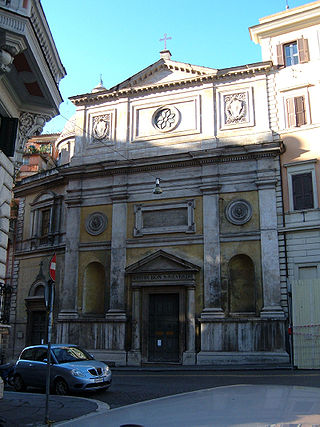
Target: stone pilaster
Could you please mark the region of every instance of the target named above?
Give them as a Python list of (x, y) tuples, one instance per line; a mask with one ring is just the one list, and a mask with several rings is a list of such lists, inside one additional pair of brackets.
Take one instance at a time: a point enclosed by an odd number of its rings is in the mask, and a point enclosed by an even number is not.
[(140, 288), (133, 289), (132, 302), (132, 338), (131, 351), (128, 352), (128, 365), (133, 366), (141, 366), (141, 338), (140, 334), (141, 328), (140, 320), (141, 292)]
[(73, 319), (78, 317), (77, 301), (78, 287), (79, 252), (80, 226), (81, 202), (81, 198), (78, 192), (82, 185), (77, 181), (73, 181), (72, 186), (68, 188), (69, 197), (66, 201), (67, 214), (66, 231), (65, 270), (62, 291), (61, 306), (61, 310), (58, 317), (60, 320), (67, 319)]
[(201, 317), (202, 319), (209, 318), (219, 318), (224, 317), (224, 313), (221, 307), (221, 289), (220, 264), (219, 211), (219, 186), (202, 188), (203, 196), (203, 224), (204, 246), (204, 308)]
[(284, 319), (285, 315), (280, 303), (281, 294), (280, 289), (280, 274), (279, 255), (276, 206), (276, 192), (275, 188), (276, 184), (276, 179), (261, 179), (256, 182), (259, 192), (259, 204), (260, 218), (261, 240), (261, 255), (262, 269), (263, 295), (264, 305), (261, 314), (261, 318), (271, 318)]
[(121, 195), (113, 198), (112, 229), (111, 256), (110, 281), (110, 312), (118, 311), (123, 312), (125, 309), (125, 297), (124, 293), (125, 289), (125, 278), (126, 256), (127, 221), (127, 206), (126, 195)]
[(126, 323), (127, 317), (125, 311), (125, 278), (126, 256), (127, 220), (127, 192), (120, 192), (112, 196), (113, 203), (112, 224), (111, 258), (110, 275), (110, 307), (106, 315), (106, 349), (108, 350), (109, 360), (113, 360), (117, 364), (121, 365), (126, 364), (125, 337), (126, 333)]
[(183, 354), (183, 365), (192, 365), (196, 364), (195, 340), (195, 288), (190, 286), (187, 290), (187, 302), (186, 325), (186, 350)]

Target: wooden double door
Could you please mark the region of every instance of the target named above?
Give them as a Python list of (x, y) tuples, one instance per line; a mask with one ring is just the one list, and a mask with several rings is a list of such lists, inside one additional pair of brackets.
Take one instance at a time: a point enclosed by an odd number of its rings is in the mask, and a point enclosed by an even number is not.
[(147, 356), (148, 362), (179, 362), (181, 357), (181, 348), (182, 344), (181, 339), (181, 325), (179, 320), (181, 309), (181, 297), (179, 293), (148, 293), (148, 314), (147, 318), (148, 322), (147, 328)]

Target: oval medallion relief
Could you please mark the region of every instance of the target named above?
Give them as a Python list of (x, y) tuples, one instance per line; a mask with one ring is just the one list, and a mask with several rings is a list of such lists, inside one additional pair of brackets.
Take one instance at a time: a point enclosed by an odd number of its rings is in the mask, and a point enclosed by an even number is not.
[(164, 106), (157, 109), (153, 115), (152, 120), (153, 126), (158, 130), (162, 132), (167, 132), (172, 130), (176, 128), (180, 121), (180, 113), (176, 107), (170, 106)]
[(252, 208), (250, 203), (245, 200), (239, 200), (236, 200), (229, 202), (225, 210), (225, 214), (228, 221), (233, 224), (238, 225), (242, 225), (246, 223), (251, 219), (252, 215)]
[(107, 218), (103, 213), (99, 212), (97, 212), (90, 214), (86, 219), (86, 224), (85, 222), (86, 230), (90, 235), (98, 235), (102, 233), (106, 228), (107, 224)]

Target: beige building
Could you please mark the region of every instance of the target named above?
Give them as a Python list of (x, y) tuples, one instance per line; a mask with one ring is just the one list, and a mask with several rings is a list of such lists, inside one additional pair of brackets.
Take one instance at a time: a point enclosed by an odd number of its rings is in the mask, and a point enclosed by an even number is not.
[[(271, 60), (278, 66), (270, 83), (270, 103), (274, 105), (272, 120), (272, 128), (280, 135), (286, 150), (281, 156), (281, 169), (283, 188), (283, 223), (279, 230), (280, 234), (280, 250), (283, 255), (282, 272), (282, 283), (287, 282), (290, 290), (293, 286), (293, 299), (295, 362), (300, 367), (319, 367), (320, 353), (318, 342), (320, 320), (317, 315), (319, 302), (318, 289), (320, 285), (320, 213), (319, 205), (320, 187), (320, 170), (319, 166), (320, 152), (319, 146), (320, 128), (320, 86), (319, 82), (320, 58), (320, 2), (316, 1), (303, 6), (261, 19), (259, 25), (250, 28), (251, 38), (261, 45), (263, 60)], [(299, 286), (297, 281), (301, 281)]]

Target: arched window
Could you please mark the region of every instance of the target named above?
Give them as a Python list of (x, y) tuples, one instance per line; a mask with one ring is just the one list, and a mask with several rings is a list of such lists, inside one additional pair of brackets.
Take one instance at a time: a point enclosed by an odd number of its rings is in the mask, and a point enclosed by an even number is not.
[(83, 314), (104, 314), (106, 310), (105, 305), (105, 286), (106, 288), (105, 271), (103, 265), (97, 262), (92, 262), (86, 267), (84, 276), (83, 297)]
[(30, 235), (33, 247), (37, 247), (43, 245), (52, 245), (59, 242), (60, 236), (62, 201), (62, 196), (49, 191), (48, 192), (44, 192), (37, 196), (30, 205), (31, 209), (31, 222)]
[(253, 262), (249, 256), (240, 253), (232, 258), (229, 263), (229, 310), (230, 314), (240, 315), (243, 314), (256, 314), (256, 292), (255, 281), (254, 266)]
[(43, 297), (45, 293), (45, 289), (44, 285), (40, 284), (42, 285), (39, 285), (34, 289), (33, 296), (36, 296)]

